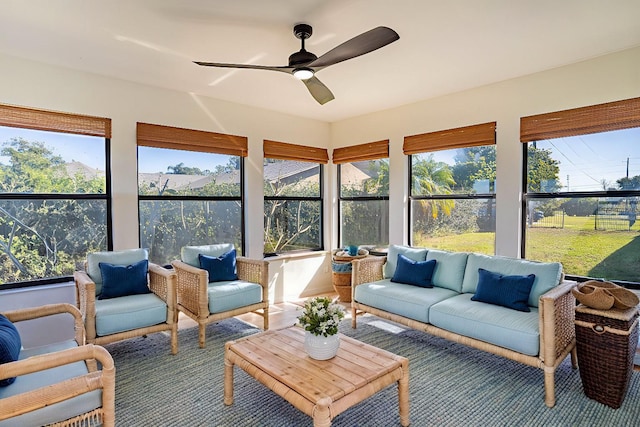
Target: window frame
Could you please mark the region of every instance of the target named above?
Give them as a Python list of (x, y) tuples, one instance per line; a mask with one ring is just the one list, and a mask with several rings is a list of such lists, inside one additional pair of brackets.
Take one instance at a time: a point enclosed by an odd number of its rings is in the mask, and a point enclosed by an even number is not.
[[(92, 194), (78, 193), (0, 193), (0, 201), (9, 200), (85, 200), (106, 201), (106, 214), (105, 219), (107, 246), (108, 251), (113, 250), (111, 156), (111, 119), (102, 118), (78, 114), (53, 111), (41, 109), (1, 104), (0, 112), (7, 117), (0, 118), (0, 125), (5, 127), (30, 129), (63, 134), (67, 133), (79, 135), (97, 136), (104, 139), (105, 167), (105, 193), (96, 193)], [(0, 285), (0, 290), (17, 289), (72, 282), (74, 275), (67, 275), (17, 282), (11, 282)], [(104, 122), (104, 135), (96, 135), (96, 130), (100, 128), (100, 122)], [(73, 125), (78, 121), (82, 122), (78, 127)]]
[[(526, 216), (528, 201), (561, 198), (571, 199), (590, 198), (605, 198), (640, 197), (640, 190), (636, 190), (557, 192), (528, 192), (528, 148), (530, 143), (562, 137), (577, 136), (640, 127), (640, 98), (628, 99), (535, 115), (520, 118), (520, 140), (522, 147), (522, 173), (521, 222), (521, 236), (520, 247), (522, 259), (526, 256), (527, 221)], [(640, 282), (635, 282), (612, 279), (606, 279), (612, 282), (629, 288), (640, 289)], [(594, 278), (567, 274), (566, 279), (582, 282)]]
[(140, 203), (145, 201), (172, 202), (216, 202), (225, 201), (240, 202), (240, 241), (241, 247), (238, 255), (242, 256), (246, 253), (245, 174), (245, 158), (248, 154), (246, 137), (218, 133), (209, 131), (205, 131), (137, 122), (137, 140), (136, 149), (142, 146), (150, 148), (181, 150), (196, 152), (235, 156), (239, 157), (240, 196), (232, 196), (160, 195), (141, 195), (139, 189), (139, 170), (138, 161), (136, 161), (137, 194), (138, 198), (138, 245), (141, 246), (141, 214)]

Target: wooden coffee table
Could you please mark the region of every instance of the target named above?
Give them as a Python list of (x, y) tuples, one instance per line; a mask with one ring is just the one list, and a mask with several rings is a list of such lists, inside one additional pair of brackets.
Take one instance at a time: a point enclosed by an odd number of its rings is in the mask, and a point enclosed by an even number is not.
[(301, 411), (313, 418), (313, 427), (328, 427), (337, 415), (393, 383), (397, 383), (400, 421), (402, 426), (409, 426), (408, 359), (340, 334), (340, 347), (335, 357), (325, 361), (312, 360), (304, 351), (304, 331), (297, 326), (284, 329), (268, 331), (225, 343), (224, 403), (230, 406), (233, 402), (233, 367), (236, 365)]

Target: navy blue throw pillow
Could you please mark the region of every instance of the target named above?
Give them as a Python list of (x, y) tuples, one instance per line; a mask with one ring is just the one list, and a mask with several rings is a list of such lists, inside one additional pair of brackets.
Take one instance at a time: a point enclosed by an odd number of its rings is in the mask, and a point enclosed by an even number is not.
[(234, 249), (225, 253), (218, 257), (214, 257), (201, 254), (198, 255), (200, 266), (200, 268), (208, 271), (209, 277), (209, 282), (237, 280), (238, 279), (236, 265), (236, 250)]
[(148, 260), (142, 260), (133, 264), (127, 266), (121, 265), (117, 265), (101, 262), (99, 264), (102, 277), (102, 290), (98, 299), (107, 299), (131, 295), (143, 294), (151, 292), (148, 286)]
[(498, 305), (524, 312), (531, 312), (528, 303), (529, 295), (535, 279), (535, 274), (530, 274), (526, 276), (514, 275), (508, 276), (478, 268), (479, 278), (475, 294), (470, 300)]
[[(21, 348), (21, 340), (18, 331), (11, 321), (1, 314), (0, 315), (0, 364), (11, 362), (18, 360)], [(15, 377), (0, 380), (0, 387), (8, 386), (15, 381)]]
[(429, 288), (433, 288), (432, 278), (437, 260), (423, 261), (414, 261), (402, 254), (398, 254), (397, 261), (397, 266), (391, 281), (401, 283), (423, 287)]

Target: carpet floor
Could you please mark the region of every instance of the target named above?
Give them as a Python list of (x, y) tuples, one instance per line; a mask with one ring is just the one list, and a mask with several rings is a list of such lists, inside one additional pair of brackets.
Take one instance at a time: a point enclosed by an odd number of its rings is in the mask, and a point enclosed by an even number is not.
[[(556, 406), (548, 409), (544, 403), (543, 371), (508, 360), (370, 316), (359, 319), (358, 329), (351, 329), (349, 319), (342, 322), (340, 331), (344, 334), (408, 358), (410, 377), (410, 420), (412, 426), (625, 426), (640, 425), (640, 373), (633, 373), (625, 400), (618, 410), (585, 397), (578, 371), (572, 369), (568, 358), (556, 373)], [(168, 337), (162, 333), (106, 345), (116, 364), (116, 426), (160, 426), (283, 427), (312, 426), (312, 420), (238, 368), (234, 372), (234, 405), (223, 405), (224, 342), (260, 331), (254, 327), (235, 318), (207, 326), (207, 348), (197, 348), (197, 327), (179, 330), (180, 352), (174, 356), (170, 354)], [(400, 426), (396, 386), (390, 386), (368, 399), (340, 414), (333, 421), (332, 426)]]

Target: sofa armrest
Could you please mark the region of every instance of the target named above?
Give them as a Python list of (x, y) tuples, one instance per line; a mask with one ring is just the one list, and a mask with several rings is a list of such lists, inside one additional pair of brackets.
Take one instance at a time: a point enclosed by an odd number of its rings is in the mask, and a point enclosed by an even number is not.
[(113, 359), (107, 350), (100, 346), (90, 344), (51, 353), (44, 354), (0, 365), (0, 379), (4, 379), (38, 372), (85, 360), (88, 364), (96, 360), (100, 363), (102, 369), (37, 389), (0, 399), (0, 420), (6, 420), (53, 404), (58, 403), (95, 390), (102, 390), (102, 398), (103, 426), (111, 426), (115, 425), (115, 369)]
[(566, 354), (566, 349), (570, 346), (575, 343), (575, 327), (574, 323), (576, 302), (575, 298), (571, 292), (571, 289), (577, 286), (577, 282), (564, 280), (557, 286), (541, 296), (539, 302), (540, 355), (546, 366), (554, 365), (556, 360), (560, 357)]
[(3, 313), (10, 321), (14, 323), (41, 318), (54, 315), (63, 314), (68, 314), (72, 316), (74, 320), (74, 337), (76, 342), (79, 346), (85, 344), (85, 331), (83, 319), (80, 310), (71, 304), (65, 303), (58, 303), (56, 304), (51, 304), (29, 308), (20, 309), (3, 312)]
[(363, 258), (351, 260), (352, 266), (352, 288), (363, 283), (368, 283), (384, 279), (383, 272), (383, 267), (387, 258), (386, 256), (371, 256)]
[(208, 317), (208, 271), (195, 267), (178, 260), (172, 262), (177, 278), (176, 282), (177, 304), (185, 308), (198, 317)]

